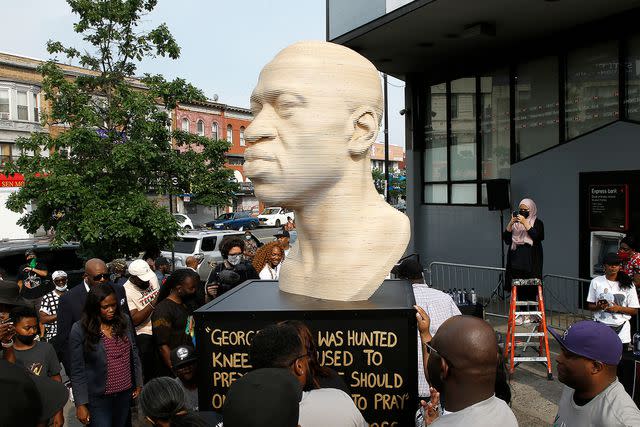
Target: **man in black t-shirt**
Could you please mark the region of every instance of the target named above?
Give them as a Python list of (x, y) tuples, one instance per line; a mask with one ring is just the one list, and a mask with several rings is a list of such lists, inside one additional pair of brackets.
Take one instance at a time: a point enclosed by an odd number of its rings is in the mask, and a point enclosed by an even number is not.
[(19, 287), (21, 296), (34, 308), (39, 311), (40, 307), (40, 303), (43, 296), (52, 290), (53, 286), (49, 284), (45, 287), (45, 280), (48, 274), (47, 266), (38, 261), (34, 250), (30, 249), (25, 252), (26, 263), (20, 266), (16, 279)]

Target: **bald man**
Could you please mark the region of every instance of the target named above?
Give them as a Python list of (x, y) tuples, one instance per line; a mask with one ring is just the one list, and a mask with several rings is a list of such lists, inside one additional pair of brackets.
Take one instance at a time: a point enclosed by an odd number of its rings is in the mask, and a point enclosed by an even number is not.
[(451, 317), (443, 323), (432, 338), (429, 331), (430, 318), (420, 306), (415, 306), (419, 332), (423, 347), (424, 363), (428, 381), (442, 396), (446, 407), (431, 425), (438, 427), (460, 426), (489, 427), (497, 426), (506, 427), (517, 427), (518, 423), (512, 411), (504, 401), (494, 396), (498, 360), (496, 336), (491, 326), (483, 320), (472, 316), (459, 316)]
[[(380, 285), (397, 260), (402, 256), (409, 240), (410, 227), (408, 218), (385, 202), (376, 191), (371, 174), (370, 156), (372, 144), (376, 141), (382, 113), (382, 92), (379, 72), (366, 58), (343, 46), (320, 41), (296, 43), (279, 52), (273, 60), (264, 67), (251, 97), (251, 103), (254, 119), (244, 134), (250, 146), (245, 152), (244, 170), (253, 183), (257, 197), (268, 206), (285, 206), (294, 210), (298, 237), (282, 267), (279, 279), (280, 290), (318, 298), (348, 301), (368, 299)], [(362, 227), (363, 213), (368, 213), (366, 229)], [(334, 219), (340, 216), (341, 226), (336, 228)], [(355, 251), (354, 242), (359, 242)]]
[[(67, 373), (70, 373), (68, 354), (68, 339), (71, 328), (74, 323), (80, 320), (88, 293), (91, 287), (100, 283), (106, 283), (110, 281), (110, 275), (107, 267), (104, 261), (97, 258), (89, 259), (85, 264), (83, 278), (83, 283), (72, 288), (60, 298), (58, 310), (58, 326), (57, 335), (55, 339), (55, 345), (58, 355), (64, 366)], [(120, 285), (112, 284), (116, 292), (118, 302), (126, 314), (129, 315), (129, 311), (126, 299), (126, 294), (124, 288)]]

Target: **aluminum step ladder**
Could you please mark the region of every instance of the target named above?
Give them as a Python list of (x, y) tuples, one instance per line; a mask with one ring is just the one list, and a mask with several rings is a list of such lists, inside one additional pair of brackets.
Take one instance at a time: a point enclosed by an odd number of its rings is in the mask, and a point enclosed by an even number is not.
[[(516, 366), (522, 362), (540, 362), (547, 366), (547, 380), (553, 380), (552, 367), (548, 342), (542, 283), (541, 279), (514, 279), (512, 283), (510, 308), (505, 346), (505, 357), (509, 362), (509, 371), (512, 375)], [(517, 290), (523, 286), (536, 286), (538, 295), (536, 301), (517, 301)], [(518, 321), (526, 316), (535, 317), (540, 321), (537, 325), (529, 323), (522, 324)], [(537, 347), (538, 356), (523, 356), (527, 347)], [(533, 325), (533, 329), (528, 332), (518, 332), (518, 327), (525, 328)], [(526, 341), (516, 341), (516, 338), (526, 338)], [(538, 345), (534, 344), (537, 337)], [(518, 349), (522, 350), (516, 354)], [(533, 305), (534, 309), (530, 310)]]

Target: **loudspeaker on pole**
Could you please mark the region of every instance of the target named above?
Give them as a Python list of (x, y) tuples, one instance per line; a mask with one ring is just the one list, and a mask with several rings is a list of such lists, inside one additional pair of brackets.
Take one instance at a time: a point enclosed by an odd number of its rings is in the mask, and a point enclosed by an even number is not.
[(487, 189), (488, 210), (492, 211), (504, 210), (510, 208), (509, 183), (509, 179), (494, 179), (485, 181)]

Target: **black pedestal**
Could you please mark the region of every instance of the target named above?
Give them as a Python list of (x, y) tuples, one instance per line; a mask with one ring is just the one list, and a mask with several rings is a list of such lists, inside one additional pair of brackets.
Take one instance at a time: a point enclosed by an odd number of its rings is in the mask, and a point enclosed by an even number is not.
[(266, 325), (280, 321), (293, 319), (303, 321), (313, 332), (319, 347), (319, 362), (337, 371), (349, 386), (355, 403), (372, 426), (413, 425), (417, 401), (417, 334), (413, 292), (410, 283), (400, 280), (387, 280), (369, 300), (357, 302), (339, 302), (322, 300), (281, 292), (276, 281), (248, 281), (201, 308), (195, 312), (200, 374), (200, 409), (220, 411), (229, 385), (249, 370), (248, 349), (253, 334)]

